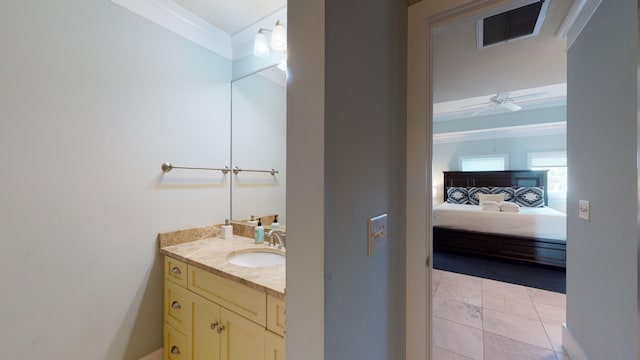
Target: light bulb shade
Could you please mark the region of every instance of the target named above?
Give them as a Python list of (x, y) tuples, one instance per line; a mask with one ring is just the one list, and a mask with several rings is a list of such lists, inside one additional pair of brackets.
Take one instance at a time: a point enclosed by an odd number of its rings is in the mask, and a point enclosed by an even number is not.
[(274, 50), (279, 51), (287, 51), (287, 34), (286, 29), (282, 23), (278, 20), (275, 26), (272, 31), (271, 46)]
[(266, 36), (261, 29), (256, 35), (254, 41), (254, 47), (253, 52), (255, 56), (260, 57), (267, 57), (270, 55), (270, 51), (268, 41)]

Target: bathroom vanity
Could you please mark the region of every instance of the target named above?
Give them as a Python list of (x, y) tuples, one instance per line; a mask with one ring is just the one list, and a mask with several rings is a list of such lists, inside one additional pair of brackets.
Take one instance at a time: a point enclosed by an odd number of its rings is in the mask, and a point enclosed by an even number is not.
[(265, 244), (254, 244), (252, 239), (235, 235), (232, 239), (207, 238), (175, 245), (161, 246), (160, 251), (164, 258), (164, 359), (176, 360), (181, 359), (197, 360), (204, 359), (243, 360), (285, 360), (285, 264), (272, 265), (264, 267), (249, 267), (253, 264), (237, 265), (227, 260), (237, 254), (258, 253), (284, 254), (284, 250), (270, 247)]

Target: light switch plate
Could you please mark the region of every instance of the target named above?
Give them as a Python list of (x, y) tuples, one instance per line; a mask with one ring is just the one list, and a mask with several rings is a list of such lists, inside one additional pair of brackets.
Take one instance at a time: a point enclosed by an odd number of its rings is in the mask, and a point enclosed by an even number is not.
[(590, 202), (586, 200), (579, 200), (579, 218), (584, 220), (586, 221), (590, 221)]
[(374, 252), (383, 248), (387, 246), (387, 213), (369, 219), (368, 224), (368, 256), (372, 256)]

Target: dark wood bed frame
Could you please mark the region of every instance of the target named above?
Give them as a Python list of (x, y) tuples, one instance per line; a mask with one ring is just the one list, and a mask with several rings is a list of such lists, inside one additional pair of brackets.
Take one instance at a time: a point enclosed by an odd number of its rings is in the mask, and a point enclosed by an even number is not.
[[(566, 241), (540, 238), (535, 238), (469, 231), (438, 227), (433, 226), (433, 251), (448, 251), (501, 258), (557, 267), (566, 267)], [(446, 188), (453, 186), (468, 187), (473, 186), (486, 187), (490, 186), (499, 187), (540, 187), (547, 188), (547, 171), (524, 170), (468, 172), (444, 171), (444, 200), (447, 200)], [(545, 190), (544, 196), (545, 204), (549, 203)]]

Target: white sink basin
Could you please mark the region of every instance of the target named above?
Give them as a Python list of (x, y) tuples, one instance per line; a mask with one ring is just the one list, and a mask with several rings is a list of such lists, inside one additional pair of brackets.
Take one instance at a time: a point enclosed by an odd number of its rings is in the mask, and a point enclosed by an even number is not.
[(257, 267), (267, 267), (284, 264), (286, 259), (284, 253), (262, 251), (260, 250), (252, 250), (233, 254), (227, 258), (227, 261), (232, 264), (239, 266), (256, 268)]

